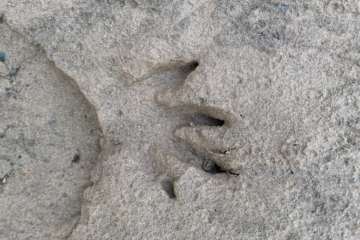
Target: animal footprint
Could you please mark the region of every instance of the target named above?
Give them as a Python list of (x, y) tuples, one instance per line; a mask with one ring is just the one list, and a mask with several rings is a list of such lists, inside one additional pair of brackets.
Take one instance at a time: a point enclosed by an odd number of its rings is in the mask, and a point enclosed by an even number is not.
[(243, 146), (242, 142), (237, 141), (238, 136), (231, 132), (231, 130), (224, 127), (194, 126), (181, 127), (183, 128), (176, 129), (174, 134), (176, 138), (185, 143), (190, 151), (196, 155), (207, 161), (211, 160), (212, 161), (221, 168), (221, 172), (236, 172), (241, 165), (238, 158), (239, 156), (239, 150), (241, 150)]
[[(202, 72), (195, 66), (186, 76), (183, 81), (178, 84), (174, 87), (156, 95), (156, 101), (163, 107), (168, 108), (189, 116), (188, 126), (174, 126), (174, 137), (181, 143), (186, 145), (187, 150), (202, 161), (202, 169), (209, 173), (231, 173), (236, 174), (241, 166), (242, 162), (239, 158), (244, 147), (244, 143), (241, 140), (239, 133), (234, 132), (234, 123), (238, 121), (233, 114), (213, 104), (210, 104), (206, 97), (202, 93), (201, 88)], [(157, 154), (151, 153), (152, 156), (158, 167), (169, 175), (171, 179), (177, 179), (183, 174), (186, 168), (186, 161), (179, 160), (174, 157), (162, 156), (158, 152)]]

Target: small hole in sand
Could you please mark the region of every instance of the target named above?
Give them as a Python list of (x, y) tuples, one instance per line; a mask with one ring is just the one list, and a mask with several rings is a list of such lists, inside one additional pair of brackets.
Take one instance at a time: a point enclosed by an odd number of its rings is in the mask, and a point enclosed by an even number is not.
[(163, 189), (169, 197), (171, 199), (172, 199), (176, 198), (175, 191), (174, 192), (174, 187), (173, 183), (169, 180), (164, 180), (161, 184), (161, 185)]
[(192, 61), (194, 62), (191, 62), (189, 66), (191, 70), (192, 71), (193, 71), (198, 67), (199, 63), (196, 61)]
[(195, 114), (191, 116), (191, 123), (192, 121), (195, 125), (208, 126), (223, 126), (225, 123), (225, 121), (220, 119), (213, 118), (210, 116), (202, 114)]

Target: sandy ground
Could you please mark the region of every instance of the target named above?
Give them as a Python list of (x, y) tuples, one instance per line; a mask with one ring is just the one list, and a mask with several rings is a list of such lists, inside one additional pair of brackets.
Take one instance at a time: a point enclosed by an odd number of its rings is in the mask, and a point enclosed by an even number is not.
[[(100, 139), (97, 116), (73, 80), (55, 67), (53, 62), (49, 61), (43, 50), (27, 41), (21, 36), (13, 31), (6, 24), (0, 24), (1, 34), (0, 49), (6, 53), (7, 63), (12, 66), (22, 66), (13, 85), (8, 79), (2, 78), (0, 84), (1, 97), (0, 112), (1, 116), (0, 131), (1, 140), (0, 145), (0, 162), (1, 178), (6, 176), (6, 181), (0, 188), (1, 215), (0, 239), (35, 239), (46, 238), (51, 239), (55, 236), (68, 236), (75, 225), (80, 214), (80, 203), (82, 199), (83, 189), (91, 185), (90, 176), (90, 169), (96, 164), (98, 151), (96, 142)], [(7, 73), (6, 69), (2, 63), (0, 73)], [(77, 161), (73, 161), (76, 155), (81, 156)]]
[[(355, 1), (165, 1), (68, 1), (34, 2), (15, 0), (0, 3), (0, 52), (5, 52), (8, 66), (21, 67), (14, 83), (3, 77), (0, 82), (0, 172), (3, 182), (0, 187), (0, 239), (359, 239), (359, 227), (360, 101), (359, 3)], [(0, 63), (0, 74), (8, 74), (4, 64)]]

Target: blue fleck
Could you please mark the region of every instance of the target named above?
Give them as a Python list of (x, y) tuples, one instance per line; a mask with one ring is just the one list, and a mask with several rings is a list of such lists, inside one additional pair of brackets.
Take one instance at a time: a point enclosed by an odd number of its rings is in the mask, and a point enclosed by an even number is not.
[(11, 67), (11, 70), (10, 75), (13, 76), (20, 70), (21, 66), (17, 67), (18, 68)]
[(8, 93), (10, 90), (10, 88), (5, 88), (5, 89)]
[(285, 6), (281, 6), (282, 13), (283, 12), (285, 12)]
[(18, 156), (19, 160), (22, 156), (20, 155)]
[(6, 53), (2, 52), (0, 52), (0, 60), (1, 62), (5, 62), (6, 60)]
[(278, 38), (278, 35), (276, 34), (273, 36), (276, 38)]
[(14, 95), (13, 98), (16, 99), (18, 98)]

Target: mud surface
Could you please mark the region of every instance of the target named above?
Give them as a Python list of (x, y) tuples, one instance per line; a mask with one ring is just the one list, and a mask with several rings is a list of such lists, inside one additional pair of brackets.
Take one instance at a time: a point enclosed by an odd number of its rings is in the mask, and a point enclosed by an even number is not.
[[(79, 219), (80, 215), (82, 198), (84, 189), (92, 184), (90, 177), (90, 171), (97, 161), (99, 151), (96, 146), (100, 136), (98, 129), (98, 122), (96, 114), (73, 80), (56, 67), (46, 56), (43, 50), (27, 41), (20, 35), (13, 31), (5, 24), (0, 24), (0, 49), (6, 52), (7, 63), (16, 66), (21, 65), (14, 84), (4, 77), (0, 82), (0, 176), (6, 180), (0, 187), (0, 200), (1, 204), (0, 213), (0, 239), (53, 239), (57, 237), (63, 238), (69, 235)], [(7, 73), (3, 63), (0, 72)]]
[(1, 78), (1, 99), (0, 147), (1, 173), (7, 182), (1, 186), (1, 237), (5, 239), (327, 239), (358, 239), (359, 231), (360, 100), (359, 3), (355, 1), (246, 1), (93, 1), (32, 2), (12, 1), (0, 4), (1, 51), (6, 53), (12, 66), (22, 65), (14, 84), (5, 78)]

